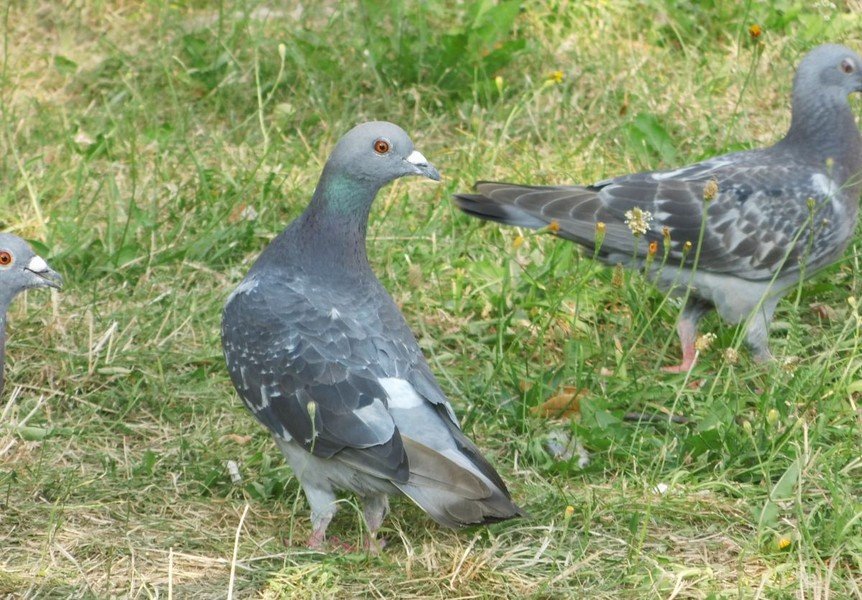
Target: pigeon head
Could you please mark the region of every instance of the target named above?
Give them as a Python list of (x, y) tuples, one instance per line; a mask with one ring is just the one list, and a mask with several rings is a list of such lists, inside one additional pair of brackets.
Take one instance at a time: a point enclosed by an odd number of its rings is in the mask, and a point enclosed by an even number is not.
[(851, 93), (862, 92), (862, 58), (849, 48), (835, 44), (825, 44), (815, 48), (806, 54), (799, 64), (793, 84), (791, 125), (786, 136), (776, 147), (802, 153), (810, 159), (819, 161), (833, 159), (840, 163), (836, 175), (840, 178), (846, 178), (858, 172), (862, 166), (862, 141), (848, 97)]
[(830, 95), (842, 99), (854, 92), (862, 92), (862, 58), (847, 47), (834, 44), (826, 44), (817, 47), (809, 52), (801, 61), (798, 68), (794, 88), (796, 93), (804, 91)]
[(356, 182), (378, 188), (395, 179), (406, 176), (419, 175), (436, 181), (440, 180), (439, 172), (422, 154), (415, 149), (413, 143), (405, 131), (392, 123), (378, 121), (364, 123), (356, 126), (343, 136), (334, 149), (327, 163), (326, 170), (340, 175)]
[(39, 287), (46, 287), (61, 288), (62, 280), (60, 275), (49, 267), (45, 260), (33, 252), (29, 245), (19, 237), (6, 233), (0, 233), (0, 304), (8, 305), (16, 294), (24, 290)]

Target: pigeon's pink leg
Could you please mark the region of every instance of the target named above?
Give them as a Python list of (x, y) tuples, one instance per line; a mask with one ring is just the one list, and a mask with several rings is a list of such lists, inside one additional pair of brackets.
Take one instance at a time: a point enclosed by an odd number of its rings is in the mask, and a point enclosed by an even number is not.
[(376, 535), (384, 520), (389, 511), (388, 495), (384, 494), (379, 494), (363, 498), (364, 511), (363, 509), (365, 519), (369, 532), (364, 544), (366, 550), (369, 554), (378, 555), (385, 545), (385, 540), (378, 540)]
[(695, 297), (690, 297), (682, 311), (677, 326), (677, 331), (682, 347), (683, 358), (681, 363), (675, 366), (665, 367), (661, 370), (670, 373), (684, 373), (689, 371), (694, 365), (696, 358), (695, 342), (697, 335), (697, 325), (702, 316), (713, 306), (705, 301)]
[[(311, 508), (313, 532), (309, 538), (307, 544), (310, 549), (325, 551), (327, 546), (326, 539), (326, 529), (337, 511), (336, 497), (333, 491), (324, 487), (302, 484), (307, 499)], [(294, 468), (295, 472), (299, 469)]]
[(696, 337), (696, 320), (683, 316), (679, 320), (677, 327), (677, 331), (681, 342), (683, 357), (682, 361), (679, 365), (663, 367), (662, 371), (670, 373), (682, 373), (687, 372), (693, 367), (696, 357), (695, 341)]

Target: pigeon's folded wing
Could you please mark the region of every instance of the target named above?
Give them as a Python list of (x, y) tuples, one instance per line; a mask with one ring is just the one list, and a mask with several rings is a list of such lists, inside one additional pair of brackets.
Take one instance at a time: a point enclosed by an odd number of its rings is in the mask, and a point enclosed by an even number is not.
[(364, 469), (397, 481), (407, 481), (408, 466), (401, 438), (387, 409), (386, 394), (373, 371), (378, 352), (372, 340), (363, 334), (363, 328), (348, 315), (343, 315), (335, 309), (322, 309), (311, 290), (303, 290), (301, 281), (287, 282), (270, 279), (265, 286), (256, 286), (253, 279), (245, 288), (241, 286), (226, 305), (222, 333), (229, 372), (247, 407), (277, 436), (294, 440), (316, 456), (328, 458), (345, 449), (361, 450)]
[[(458, 195), (458, 204), (464, 211), (488, 218), (487, 212), (497, 211), (496, 220), (535, 228), (553, 223), (552, 232), (594, 249), (597, 222), (606, 225), (600, 251), (601, 255), (644, 257), (653, 241), (662, 259), (666, 233), (670, 238), (668, 265), (692, 265), (697, 255), (699, 269), (754, 280), (770, 279), (779, 270), (785, 273), (821, 267), (831, 259), (843, 236), (842, 223), (848, 220), (837, 188), (826, 173), (812, 172), (810, 166), (800, 178), (798, 165), (761, 164), (751, 160), (753, 153), (740, 153), (673, 171), (635, 174), (601, 182), (592, 186), (520, 186), (502, 183), (479, 182), (475, 194)], [(712, 181), (717, 187), (712, 199), (704, 200)], [(640, 236), (633, 235), (641, 218), (644, 226)], [(696, 249), (703, 228), (699, 257)]]

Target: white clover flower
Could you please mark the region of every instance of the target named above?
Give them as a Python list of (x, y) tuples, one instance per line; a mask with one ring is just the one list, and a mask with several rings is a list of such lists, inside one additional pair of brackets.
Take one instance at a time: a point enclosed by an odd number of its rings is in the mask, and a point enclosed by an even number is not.
[(726, 362), (732, 365), (738, 364), (740, 358), (739, 353), (736, 348), (729, 347), (724, 350), (724, 358)]
[(710, 332), (699, 336), (698, 337), (695, 342), (695, 347), (698, 352), (703, 352), (707, 351), (717, 338), (716, 334)]
[(635, 236), (641, 235), (646, 233), (649, 229), (650, 223), (653, 218), (651, 212), (643, 210), (637, 206), (625, 212), (625, 223)]

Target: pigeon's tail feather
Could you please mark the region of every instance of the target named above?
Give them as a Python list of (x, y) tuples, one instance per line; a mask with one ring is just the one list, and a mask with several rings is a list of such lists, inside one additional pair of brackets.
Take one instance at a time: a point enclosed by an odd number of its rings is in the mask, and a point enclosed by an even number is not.
[(478, 218), (510, 225), (537, 229), (547, 226), (547, 222), (510, 203), (496, 200), (480, 194), (454, 194), (455, 203), (461, 210), (470, 215)]
[[(455, 203), (464, 212), (475, 217), (507, 224), (538, 229), (549, 227), (558, 236), (572, 241), (592, 251), (596, 249), (598, 223), (602, 222), (604, 229), (603, 239), (599, 252), (599, 258), (604, 259), (612, 254), (616, 262), (619, 254), (630, 255), (637, 247), (637, 240), (626, 223), (624, 213), (606, 205), (599, 193), (600, 188), (593, 186), (531, 186), (497, 182), (481, 182), (476, 182), (475, 193), (454, 195)], [(642, 210), (657, 212), (651, 200), (643, 203)]]
[(402, 436), (410, 467), (410, 479), (405, 483), (392, 482), (439, 524), (452, 528), (471, 525), (489, 523), (527, 515), (524, 511), (513, 503), (505, 486), (501, 488), (487, 477), (465, 456), (453, 454), (447, 456), (412, 439)]
[(613, 218), (606, 211), (594, 188), (579, 186), (531, 186), (498, 182), (480, 182), (475, 183), (475, 193), (454, 195), (456, 205), (464, 212), (481, 219), (494, 221), (510, 225), (539, 229), (555, 223), (561, 236), (570, 237), (577, 241), (582, 237), (581, 229), (590, 235), (585, 241), (592, 242), (595, 232), (595, 223), (599, 220), (606, 221)]

